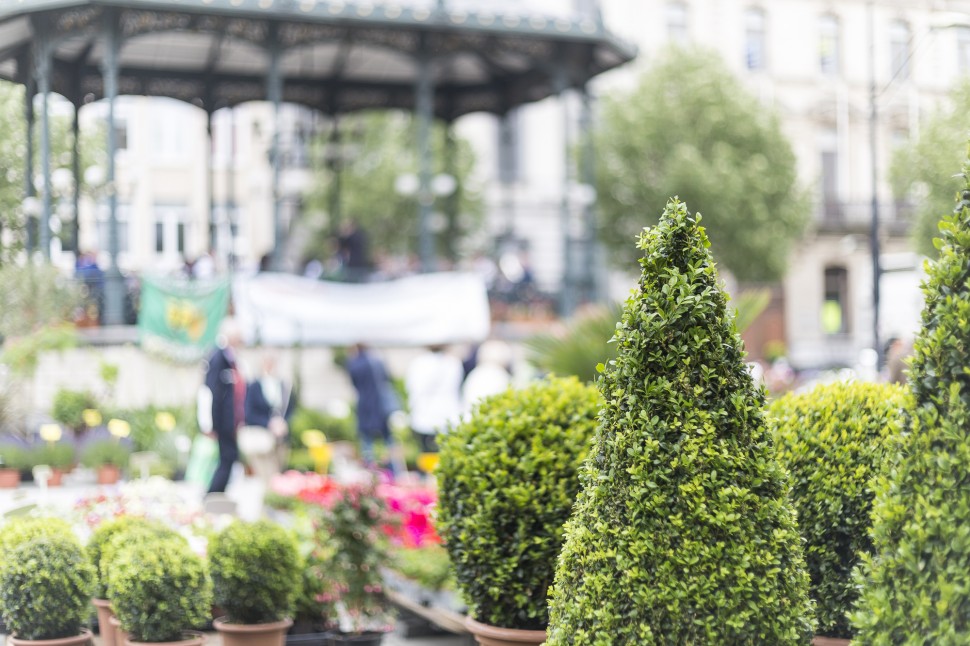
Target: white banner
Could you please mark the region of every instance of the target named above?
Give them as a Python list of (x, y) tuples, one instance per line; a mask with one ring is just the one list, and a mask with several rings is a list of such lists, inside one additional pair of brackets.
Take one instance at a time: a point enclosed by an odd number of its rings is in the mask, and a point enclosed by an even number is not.
[(237, 277), (233, 282), (233, 306), (245, 340), (251, 344), (290, 346), (295, 344), (345, 346), (360, 342), (373, 345), (394, 346), (416, 346), (434, 344), (480, 342), (489, 337), (490, 315), (485, 284), (478, 275), (465, 273), (438, 273), (418, 275), (387, 282), (355, 284), (320, 281), (287, 274), (261, 273), (250, 277)]

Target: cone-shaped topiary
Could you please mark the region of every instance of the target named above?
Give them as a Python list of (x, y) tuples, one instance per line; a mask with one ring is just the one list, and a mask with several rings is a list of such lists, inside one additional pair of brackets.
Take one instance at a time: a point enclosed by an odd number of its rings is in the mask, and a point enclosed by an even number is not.
[(518, 391), (509, 390), (482, 400), (470, 417), (443, 438), (438, 470), (439, 486), (438, 528), (446, 544), (459, 587), (473, 617), (484, 624), (522, 630), (543, 630), (548, 622), (548, 592), (563, 539), (563, 527), (580, 488), (578, 472), (589, 447), (601, 401), (597, 390), (573, 377), (544, 379)]
[(940, 258), (929, 265), (923, 291), (926, 299), (909, 375), (910, 393), (895, 463), (883, 471), (876, 485), (872, 534), (874, 552), (861, 566), (859, 581), (863, 588), (852, 619), (857, 631), (855, 643), (864, 645), (915, 644), (953, 645), (970, 643), (970, 367), (970, 167), (970, 160), (963, 169), (967, 183), (955, 212), (941, 221)]
[(851, 573), (859, 561), (859, 553), (871, 553), (872, 545), (869, 534), (873, 497), (871, 482), (890, 455), (891, 445), (902, 417), (904, 388), (889, 384), (851, 382), (820, 385), (806, 393), (790, 394), (773, 402), (769, 409), (769, 419), (781, 463), (791, 475), (792, 490), (791, 497), (798, 515), (799, 529), (805, 541), (805, 559), (811, 582), (810, 595), (815, 603), (817, 634), (848, 639), (852, 634), (847, 615), (859, 594)]
[(764, 390), (755, 385), (745, 366), (742, 345), (722, 292), (701, 221), (676, 200), (669, 203), (658, 225), (643, 231), (638, 242), (644, 253), (640, 283), (627, 301), (614, 338), (619, 350), (599, 383), (605, 401), (594, 443), (581, 472), (583, 487), (568, 523), (550, 603), (549, 645), (599, 646), (681, 644), (720, 646), (807, 644), (812, 633), (812, 612), (795, 514), (787, 498), (787, 478), (774, 458), (774, 447), (763, 416)]

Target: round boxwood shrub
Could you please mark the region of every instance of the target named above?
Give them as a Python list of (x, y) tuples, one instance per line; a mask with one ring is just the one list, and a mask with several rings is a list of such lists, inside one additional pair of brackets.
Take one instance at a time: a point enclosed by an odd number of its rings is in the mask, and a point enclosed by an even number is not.
[[(159, 522), (138, 516), (121, 516), (102, 522), (92, 534), (86, 547), (86, 553), (96, 572), (96, 580), (92, 594), (97, 598), (105, 598), (107, 594), (107, 573), (116, 551), (138, 540), (149, 540), (155, 537), (179, 537), (177, 533)], [(113, 543), (113, 547), (107, 547)], [(103, 558), (107, 554), (109, 558)]]
[(507, 391), (480, 402), (470, 418), (442, 438), (438, 471), (439, 495), (437, 524), (452, 562), (458, 585), (473, 617), (484, 623), (509, 628), (532, 630), (545, 628), (548, 622), (547, 594), (553, 578), (556, 559), (562, 544), (563, 527), (579, 489), (578, 471), (589, 446), (601, 401), (596, 390), (571, 377), (545, 380), (518, 391)]
[(923, 287), (925, 303), (922, 315), (922, 328), (916, 340), (909, 375), (910, 389), (901, 432), (895, 446), (894, 459), (876, 480), (872, 530), (873, 554), (863, 558), (858, 583), (863, 587), (852, 620), (857, 632), (855, 643), (863, 645), (914, 644), (956, 645), (970, 643), (970, 432), (970, 381), (967, 364), (970, 336), (970, 160), (962, 172), (966, 183), (955, 213), (941, 220), (938, 259), (929, 265)]
[(592, 448), (582, 470), (582, 489), (569, 521), (550, 602), (549, 645), (677, 644), (772, 645), (807, 644), (812, 634), (812, 615), (800, 538), (784, 472), (779, 465), (764, 416), (764, 388), (756, 387), (745, 365), (742, 344), (727, 305), (700, 220), (676, 200), (669, 203), (658, 225), (640, 234), (642, 276), (627, 302), (614, 338), (618, 351), (599, 382), (605, 403)]
[(93, 571), (77, 538), (58, 532), (37, 536), (10, 549), (6, 554), (7, 561), (0, 571), (0, 615), (9, 632), (21, 639), (32, 640), (57, 639), (79, 635), (88, 615)]
[(209, 546), (209, 557), (217, 606), (225, 610), (229, 621), (233, 623), (250, 624), (275, 622), (291, 616), (295, 599), (301, 585), (299, 552), (292, 534), (278, 525), (268, 521), (259, 521), (254, 523), (234, 522), (217, 535)]
[(855, 382), (820, 385), (807, 393), (787, 395), (773, 402), (769, 409), (769, 419), (776, 442), (779, 459), (791, 476), (792, 488), (791, 497), (798, 515), (800, 533), (805, 541), (805, 559), (811, 582), (810, 595), (816, 603), (817, 634), (845, 638), (852, 637), (852, 632), (847, 616), (859, 593), (851, 574), (859, 561), (859, 554), (871, 552), (872, 546), (869, 534), (873, 496), (870, 482), (890, 455), (889, 439), (897, 433), (902, 414), (904, 390), (896, 385)]
[(22, 544), (30, 542), (46, 536), (57, 536), (71, 538), (76, 538), (70, 525), (64, 519), (49, 517), (18, 517), (0, 526), (0, 569), (9, 559), (7, 553)]
[[(182, 640), (183, 630), (201, 627), (209, 617), (212, 604), (212, 584), (203, 560), (191, 551), (184, 540), (156, 537), (130, 542), (127, 547), (117, 550), (112, 564), (108, 571), (108, 594), (115, 614), (132, 641), (147, 642), (165, 642)], [(115, 537), (110, 544), (124, 537)]]

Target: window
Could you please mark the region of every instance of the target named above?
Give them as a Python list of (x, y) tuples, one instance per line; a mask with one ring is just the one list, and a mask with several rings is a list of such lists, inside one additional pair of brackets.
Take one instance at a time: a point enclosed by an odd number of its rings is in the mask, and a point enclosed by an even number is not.
[(840, 25), (838, 19), (831, 15), (823, 15), (819, 21), (819, 61), (821, 73), (827, 76), (838, 76), (840, 65)]
[(128, 130), (126, 121), (116, 118), (114, 126), (115, 132), (115, 140), (116, 150), (127, 150), (128, 146)]
[(670, 41), (677, 43), (687, 43), (689, 39), (688, 20), (688, 10), (686, 5), (681, 2), (668, 2), (665, 13), (666, 21), (667, 35)]
[(849, 330), (849, 323), (847, 314), (848, 294), (848, 273), (845, 267), (838, 266), (824, 268), (824, 297), (821, 315), (822, 330), (826, 334), (832, 335), (837, 334), (846, 334)]
[(970, 28), (966, 27), (962, 27), (958, 29), (957, 37), (958, 59), (958, 67), (959, 73), (965, 75), (970, 74)]
[(506, 184), (514, 183), (522, 179), (521, 172), (522, 146), (520, 134), (522, 129), (522, 113), (518, 110), (510, 110), (500, 119), (498, 133), (498, 177), (500, 182)]
[(155, 249), (157, 254), (172, 257), (180, 256), (185, 253), (186, 245), (185, 221), (187, 217), (187, 209), (180, 205), (155, 205)]
[[(118, 253), (126, 253), (129, 251), (129, 217), (130, 205), (118, 203), (116, 213), (118, 237)], [(109, 240), (109, 207), (107, 203), (102, 203), (98, 209), (97, 226), (98, 250), (104, 253), (110, 253)]]
[(890, 27), (891, 79), (907, 79), (909, 75), (910, 49), (910, 33), (909, 26), (904, 21), (894, 21)]
[(756, 8), (748, 8), (745, 13), (745, 43), (746, 65), (748, 70), (762, 70), (766, 68), (766, 54), (765, 15), (763, 10)]

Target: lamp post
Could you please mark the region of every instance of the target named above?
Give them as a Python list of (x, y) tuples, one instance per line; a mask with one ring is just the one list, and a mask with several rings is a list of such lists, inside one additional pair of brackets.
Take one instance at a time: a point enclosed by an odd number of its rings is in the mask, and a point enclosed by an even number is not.
[(408, 173), (397, 177), (394, 184), (395, 192), (404, 197), (416, 197), (423, 208), (427, 210), (427, 215), (419, 219), (419, 231), (421, 264), (422, 272), (431, 272), (435, 265), (433, 236), (435, 227), (431, 212), (435, 199), (452, 195), (457, 189), (457, 181), (454, 176), (447, 174), (437, 174), (430, 179), (427, 192), (421, 192), (421, 179), (417, 175)]
[[(117, 218), (111, 218), (109, 201), (108, 238), (108, 249), (110, 265), (105, 273), (105, 291), (104, 310), (102, 314), (102, 323), (109, 325), (122, 325), (124, 321), (124, 278), (118, 265), (119, 248)], [(86, 169), (84, 173), (84, 180), (96, 202), (100, 212), (103, 201), (114, 199), (115, 183), (109, 179), (107, 170), (101, 166), (95, 165)]]

